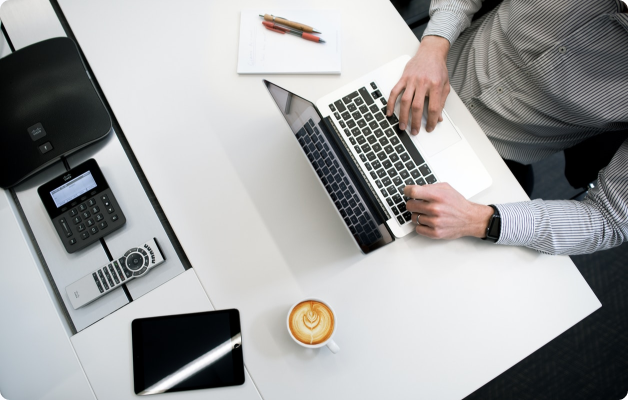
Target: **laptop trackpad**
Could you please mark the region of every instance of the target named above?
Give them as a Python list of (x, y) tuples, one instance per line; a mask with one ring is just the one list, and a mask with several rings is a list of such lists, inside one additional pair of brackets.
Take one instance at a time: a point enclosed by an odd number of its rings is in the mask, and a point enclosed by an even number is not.
[(431, 132), (425, 131), (426, 119), (422, 118), (421, 128), (417, 136), (410, 135), (414, 143), (418, 145), (426, 157), (431, 157), (441, 152), (461, 140), (461, 138), (451, 122), (449, 120), (445, 113), (443, 116), (443, 121), (437, 124), (435, 129)]

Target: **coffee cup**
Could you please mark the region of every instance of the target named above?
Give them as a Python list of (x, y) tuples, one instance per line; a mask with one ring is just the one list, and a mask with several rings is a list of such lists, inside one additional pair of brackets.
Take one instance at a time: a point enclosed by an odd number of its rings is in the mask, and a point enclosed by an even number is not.
[(332, 353), (337, 353), (340, 349), (332, 339), (337, 326), (337, 318), (332, 308), (328, 303), (316, 298), (309, 298), (294, 304), (290, 309), (287, 316), (287, 328), (290, 335), (295, 342), (304, 347), (309, 348), (318, 348), (327, 346)]

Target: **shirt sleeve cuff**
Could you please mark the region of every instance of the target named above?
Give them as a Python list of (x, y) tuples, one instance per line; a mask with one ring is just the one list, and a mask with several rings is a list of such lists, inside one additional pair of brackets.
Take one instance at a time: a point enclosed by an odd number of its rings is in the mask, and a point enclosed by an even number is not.
[(516, 203), (501, 204), (495, 205), (499, 211), (501, 222), (501, 230), (499, 240), (495, 243), (505, 245), (513, 245), (526, 246), (532, 243), (534, 238), (535, 226), (535, 217), (530, 202), (520, 202)]
[(428, 25), (423, 34), (422, 38), (426, 36), (438, 36), (446, 38), (452, 45), (464, 29), (470, 25), (470, 19), (464, 12), (438, 11), (431, 16)]

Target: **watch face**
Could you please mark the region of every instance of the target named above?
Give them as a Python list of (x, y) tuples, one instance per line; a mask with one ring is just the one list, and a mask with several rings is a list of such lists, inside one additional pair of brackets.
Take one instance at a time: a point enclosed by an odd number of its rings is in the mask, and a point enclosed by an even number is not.
[(491, 218), (488, 231), (487, 234), (487, 238), (488, 238), (497, 242), (499, 239), (501, 228), (501, 220), (499, 215), (494, 214)]

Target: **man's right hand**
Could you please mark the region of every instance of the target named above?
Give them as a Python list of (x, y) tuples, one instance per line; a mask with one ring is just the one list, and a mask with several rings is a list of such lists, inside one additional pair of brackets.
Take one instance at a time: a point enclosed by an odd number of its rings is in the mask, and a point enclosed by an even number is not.
[(399, 129), (406, 130), (410, 112), (412, 112), (411, 134), (417, 135), (420, 129), (425, 99), (429, 97), (426, 131), (431, 132), (435, 127), (437, 122), (442, 121), (442, 110), (450, 90), (446, 60), (450, 45), (447, 39), (437, 36), (426, 36), (422, 40), (417, 53), (407, 64), (401, 78), (392, 90), (387, 104), (387, 115), (391, 117), (398, 96), (403, 92), (401, 99), (399, 121)]

